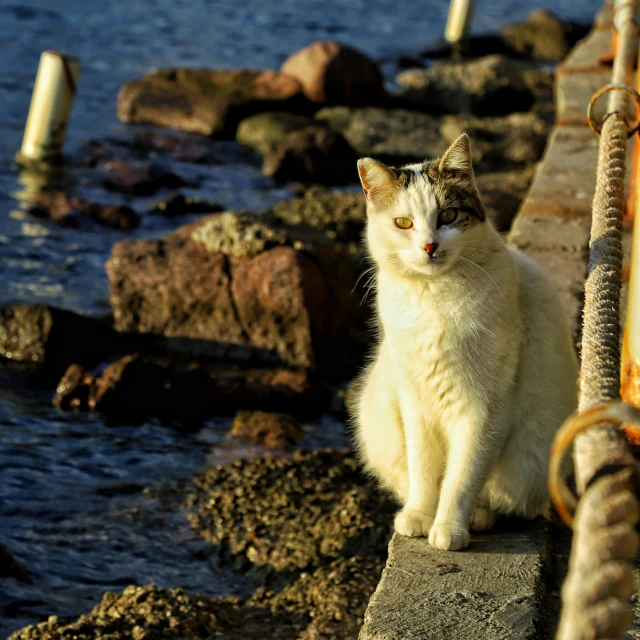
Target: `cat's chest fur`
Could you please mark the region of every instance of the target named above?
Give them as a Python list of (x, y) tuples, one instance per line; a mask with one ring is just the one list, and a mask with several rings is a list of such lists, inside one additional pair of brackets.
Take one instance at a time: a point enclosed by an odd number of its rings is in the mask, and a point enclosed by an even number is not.
[(410, 390), (432, 406), (441, 404), (443, 409), (454, 404), (473, 402), (486, 403), (501, 396), (514, 378), (520, 341), (517, 301), (511, 290), (507, 287), (508, 300), (496, 291), (473, 291), (464, 286), (430, 287), (409, 281), (400, 282), (383, 278), (378, 282), (378, 305), (384, 331), (384, 339), (395, 373), (409, 385)]

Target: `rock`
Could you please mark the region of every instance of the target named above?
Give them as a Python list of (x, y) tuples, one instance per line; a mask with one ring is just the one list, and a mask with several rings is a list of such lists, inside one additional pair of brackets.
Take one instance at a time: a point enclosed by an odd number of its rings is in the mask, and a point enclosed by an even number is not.
[(62, 191), (54, 189), (45, 189), (37, 194), (29, 201), (27, 209), (29, 214), (41, 219), (49, 219), (64, 227), (75, 228), (79, 227), (78, 217), (73, 214), (73, 208), (70, 198)]
[(539, 9), (530, 14), (525, 22), (507, 26), (502, 28), (501, 33), (508, 45), (523, 55), (536, 60), (559, 62), (563, 59), (578, 40), (586, 35), (589, 29), (586, 25), (582, 26), (575, 23), (565, 23), (549, 10)]
[(239, 410), (275, 412), (285, 412), (301, 420), (316, 418), (328, 409), (331, 399), (330, 391), (317, 377), (304, 370), (295, 370), (283, 368), (263, 369), (210, 371), (214, 389), (213, 394), (216, 398), (218, 415), (233, 415)]
[(302, 93), (302, 87), (296, 79), (288, 75), (272, 71), (237, 70), (233, 71), (185, 69), (168, 69), (154, 72), (125, 84), (119, 92), (117, 114), (119, 119), (126, 122), (145, 122), (216, 137), (233, 138), (239, 122), (245, 118), (264, 111), (277, 110), (304, 112), (308, 110), (308, 103)]
[[(260, 587), (248, 602), (255, 607), (266, 607), (275, 612), (290, 612), (301, 629), (294, 635), (288, 636), (308, 640), (314, 639), (333, 640), (338, 638), (346, 640), (357, 640), (364, 615), (367, 599), (374, 591), (380, 576), (382, 566), (381, 557), (376, 554), (365, 554), (352, 557), (335, 559), (329, 564), (308, 572), (301, 573), (299, 578), (277, 590)], [(269, 637), (286, 637), (277, 633)]]
[(298, 452), (286, 457), (239, 460), (234, 463), (206, 469), (197, 476), (187, 502), (193, 510), (190, 519), (193, 527), (208, 541), (225, 549), (223, 561), (247, 569), (254, 566), (260, 576), (271, 575), (273, 588), (291, 582), (291, 572), (307, 571), (330, 564), (335, 559), (356, 556), (386, 557), (386, 547), (391, 533), (392, 515), (397, 506), (377, 489), (374, 482), (363, 475), (353, 454), (332, 451)]
[(353, 455), (338, 451), (294, 452), (291, 458), (244, 460), (204, 470), (196, 479), (187, 503), (195, 511), (190, 515), (191, 525), (219, 550), (219, 565), (232, 565), (244, 572), (246, 581), (259, 585), (247, 605), (296, 615), (296, 630), (287, 635), (283, 629), (268, 637), (317, 638), (329, 639), (340, 638), (356, 640), (368, 598), (374, 589), (384, 563), (393, 514), (397, 507), (362, 474)]
[(359, 364), (363, 346), (369, 342), (365, 324), (368, 311), (359, 305), (361, 294), (353, 292), (358, 272), (347, 249), (329, 239), (322, 232), (308, 228), (283, 225), (268, 212), (256, 215), (228, 212), (211, 216), (193, 224), (187, 225), (160, 239), (136, 240), (117, 243), (107, 264), (115, 326), (119, 331), (154, 334), (200, 341), (210, 350), (214, 345), (223, 356), (248, 348), (263, 362), (279, 361), (294, 367), (316, 368), (331, 377), (348, 377)]
[(544, 67), (533, 66), (523, 70), (522, 79), (534, 98), (535, 102), (530, 111), (537, 113), (550, 125), (554, 124), (556, 119), (554, 100), (554, 74), (552, 70)]
[(527, 192), (532, 180), (534, 171), (533, 166), (516, 170), (487, 173), (476, 175), (476, 181), (484, 208), (496, 228), (501, 232), (509, 231), (512, 222)]
[(330, 191), (320, 187), (311, 187), (300, 197), (278, 203), (272, 209), (274, 216), (290, 225), (306, 224), (323, 231), (328, 237), (349, 245), (350, 249), (355, 253), (359, 252), (366, 218), (366, 206), (365, 199), (361, 191), (354, 193), (343, 193)]
[[(284, 369), (245, 369), (221, 371), (198, 363), (175, 364), (165, 359), (129, 355), (106, 367), (102, 373), (95, 375), (76, 364), (70, 366), (58, 385), (54, 403), (59, 409), (79, 411), (97, 411), (105, 415), (110, 422), (136, 424), (154, 416), (166, 423), (198, 427), (207, 419), (216, 416), (231, 416), (242, 410), (275, 412), (286, 411), (302, 419), (315, 418), (326, 410), (330, 402), (330, 394), (327, 388), (307, 372)], [(283, 431), (283, 436), (290, 432)]]
[(0, 358), (30, 364), (43, 378), (43, 383), (50, 380), (57, 381), (71, 363), (79, 363), (85, 366), (93, 366), (105, 358), (116, 346), (116, 335), (108, 326), (97, 320), (81, 316), (71, 312), (39, 304), (17, 304), (0, 309)]
[(278, 413), (270, 413), (259, 411), (252, 412), (248, 411), (241, 411), (236, 414), (229, 436), (264, 446), (284, 450), (288, 450), (300, 440), (304, 434), (302, 427), (298, 421), (290, 415)]
[(473, 114), (478, 116), (501, 115), (518, 111), (526, 111), (534, 104), (534, 98), (522, 79), (523, 64), (498, 55), (492, 55), (477, 60), (458, 62), (438, 62), (428, 69), (407, 70), (398, 75), (397, 80), (402, 88), (399, 97), (415, 107), (434, 113), (452, 113)]
[(134, 229), (140, 225), (141, 219), (139, 215), (130, 207), (126, 205), (112, 205), (90, 202), (77, 198), (72, 198), (71, 202), (73, 210), (89, 218), (99, 224), (106, 227), (124, 230)]
[(133, 423), (142, 422), (152, 415), (167, 423), (178, 423), (191, 427), (200, 427), (205, 419), (214, 415), (214, 408), (208, 393), (211, 389), (211, 381), (205, 369), (197, 366), (178, 373), (171, 368), (135, 355), (129, 355), (108, 366), (100, 376), (95, 379), (89, 399), (89, 409), (105, 414), (112, 421)]
[(186, 180), (156, 164), (149, 162), (114, 160), (101, 165), (105, 176), (102, 183), (108, 190), (118, 191), (137, 196), (151, 195), (161, 188), (178, 188), (191, 185)]
[(238, 126), (236, 137), (238, 142), (264, 154), (269, 149), (272, 143), (282, 141), (290, 133), (318, 123), (312, 117), (283, 112), (268, 112), (258, 114), (245, 119)]
[(220, 253), (239, 258), (254, 258), (269, 249), (280, 246), (290, 245), (292, 241), (287, 229), (282, 226), (274, 225), (272, 221), (246, 212), (224, 212), (217, 216), (210, 217), (195, 229), (191, 234), (193, 239), (205, 247), (209, 252)]
[(359, 157), (372, 157), (393, 165), (405, 164), (439, 156), (446, 151), (447, 146), (440, 132), (438, 119), (423, 113), (402, 109), (332, 107), (320, 110), (315, 117), (341, 133), (353, 148)]
[(168, 152), (171, 158), (176, 161), (196, 164), (211, 165), (219, 164), (219, 162), (207, 147), (201, 142), (191, 139), (187, 139), (153, 131), (146, 131), (135, 134), (133, 148), (147, 153), (160, 152)]
[(11, 578), (23, 583), (30, 584), (33, 582), (30, 574), (10, 553), (4, 545), (0, 544), (0, 579), (4, 579)]
[[(196, 594), (191, 596), (180, 589), (160, 589), (154, 585), (127, 587), (120, 595), (110, 592), (105, 593), (102, 600), (90, 613), (83, 615), (75, 622), (53, 616), (44, 622), (26, 627), (13, 633), (9, 640), (61, 640), (71, 638), (78, 640), (207, 640), (214, 638), (229, 637), (229, 632), (242, 624), (239, 620), (235, 622), (232, 608), (239, 603), (234, 599), (216, 599)], [(244, 612), (246, 623), (249, 628), (250, 612)]]
[(107, 162), (113, 159), (114, 156), (112, 146), (108, 141), (102, 140), (89, 140), (82, 145), (76, 157), (74, 157), (74, 162), (77, 166), (90, 168), (94, 168)]
[(30, 204), (28, 210), (30, 214), (40, 218), (49, 219), (65, 227), (78, 228), (79, 224), (78, 214), (88, 218), (101, 225), (107, 227), (126, 230), (136, 228), (140, 223), (140, 217), (131, 207), (124, 205), (113, 205), (90, 202), (76, 197), (70, 197), (62, 191), (54, 190), (44, 190), (38, 194)]
[(95, 377), (92, 373), (86, 371), (81, 365), (73, 363), (66, 371), (57, 386), (53, 404), (61, 410), (84, 411), (89, 411), (89, 403), (92, 392), (92, 388), (95, 381)]
[(475, 168), (483, 171), (510, 168), (514, 165), (525, 165), (535, 163), (542, 157), (550, 129), (549, 124), (536, 113), (512, 113), (505, 117), (491, 117), (483, 118), (459, 116), (446, 116), (442, 118), (440, 130), (447, 146), (465, 132), (471, 137), (472, 157)]
[(343, 105), (360, 106), (377, 105), (385, 102), (387, 96), (384, 86), (382, 74), (376, 63), (357, 50), (336, 42), (316, 42), (293, 54), (284, 62), (281, 68), (282, 72), (297, 79), (302, 85), (305, 94), (310, 101), (324, 105)]
[[(503, 55), (510, 58), (521, 59), (525, 57), (509, 45), (501, 35), (487, 34), (479, 34), (465, 37), (462, 41), (452, 44), (443, 39), (437, 41), (419, 52), (420, 58), (435, 59), (458, 59), (471, 60), (490, 55)], [(420, 64), (415, 66), (424, 66)]]
[(350, 145), (340, 134), (318, 126), (312, 126), (288, 134), (283, 140), (272, 144), (264, 156), (262, 173), (279, 181), (297, 181), (331, 185), (338, 185), (357, 182), (356, 164), (358, 157)]
[(166, 197), (151, 203), (151, 208), (146, 212), (150, 215), (162, 215), (168, 217), (176, 217), (188, 214), (214, 213), (223, 211), (223, 207), (217, 203), (189, 197), (179, 193), (173, 193)]

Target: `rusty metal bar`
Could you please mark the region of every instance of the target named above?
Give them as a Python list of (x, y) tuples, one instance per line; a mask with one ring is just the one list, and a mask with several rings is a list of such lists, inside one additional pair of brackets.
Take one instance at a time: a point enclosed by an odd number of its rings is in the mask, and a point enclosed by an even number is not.
[[(634, 224), (631, 257), (631, 265), (629, 275), (627, 311), (623, 342), (621, 380), (621, 394), (623, 399), (630, 404), (640, 408), (640, 224)], [(633, 198), (628, 201), (630, 205), (629, 217), (635, 221), (640, 210), (640, 141), (636, 136), (634, 140), (632, 179), (633, 185)], [(632, 446), (640, 448), (640, 432), (631, 426), (625, 429), (625, 435)], [(640, 74), (636, 74), (635, 90), (640, 90)], [(636, 109), (636, 117), (640, 116)]]

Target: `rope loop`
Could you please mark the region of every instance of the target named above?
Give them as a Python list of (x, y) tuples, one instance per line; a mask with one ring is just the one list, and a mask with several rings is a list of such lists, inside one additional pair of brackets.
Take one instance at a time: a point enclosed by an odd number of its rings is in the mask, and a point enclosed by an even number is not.
[[(633, 88), (627, 84), (619, 83), (610, 83), (605, 85), (595, 92), (590, 101), (588, 106), (587, 115), (588, 123), (591, 128), (599, 137), (602, 129), (602, 125), (597, 123), (593, 116), (593, 109), (597, 100), (602, 96), (612, 91), (619, 90), (624, 92), (634, 99), (637, 108), (640, 113), (640, 94)], [(631, 138), (640, 128), (640, 120), (628, 133), (628, 138)], [(608, 113), (603, 120), (603, 124), (609, 116), (613, 113)], [(622, 114), (626, 118), (626, 115)]]
[(573, 522), (578, 500), (567, 486), (562, 474), (562, 467), (565, 455), (578, 434), (592, 427), (615, 424), (621, 426), (632, 422), (635, 426), (640, 426), (640, 410), (624, 402), (619, 401), (597, 406), (583, 413), (574, 413), (565, 421), (557, 433), (552, 444), (549, 471), (548, 486), (553, 504), (561, 518), (569, 527), (573, 528)]

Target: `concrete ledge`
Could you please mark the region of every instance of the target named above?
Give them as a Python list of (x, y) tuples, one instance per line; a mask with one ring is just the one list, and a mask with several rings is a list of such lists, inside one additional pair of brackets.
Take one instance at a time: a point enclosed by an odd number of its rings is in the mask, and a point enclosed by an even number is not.
[[(556, 68), (555, 77), (555, 92), (556, 118), (560, 123), (586, 124), (587, 107), (591, 98), (595, 92), (610, 81), (611, 75), (611, 66), (600, 62), (611, 53), (612, 33), (610, 29), (603, 28), (594, 30), (572, 50), (562, 64)], [(606, 107), (606, 99), (602, 99), (595, 105), (594, 114), (601, 119)]]
[(556, 126), (551, 133), (543, 159), (537, 169), (529, 192), (514, 222), (513, 229), (517, 228), (519, 218), (531, 216), (582, 217), (590, 220), (597, 168), (599, 138), (586, 126)]
[(409, 538), (394, 534), (389, 547), (389, 559), (380, 583), (370, 602), (359, 638), (365, 640), (435, 639), (476, 640), (523, 640), (536, 638), (538, 612), (545, 593), (545, 576), (548, 553), (546, 541), (546, 522), (539, 521), (532, 524), (474, 537), (468, 550), (460, 552), (443, 552), (431, 548), (424, 539)]

